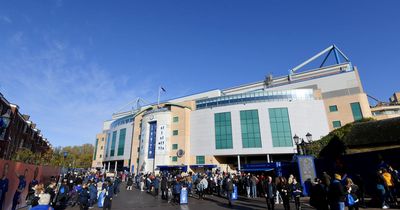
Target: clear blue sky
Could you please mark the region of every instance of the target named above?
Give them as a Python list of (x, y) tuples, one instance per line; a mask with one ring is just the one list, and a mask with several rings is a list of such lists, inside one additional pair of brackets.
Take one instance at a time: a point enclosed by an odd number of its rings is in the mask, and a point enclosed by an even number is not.
[(0, 91), (12, 102), (20, 105), (22, 113), (30, 114), (45, 136), (56, 146), (75, 145), (94, 141), (96, 133), (101, 131), (103, 120), (107, 119), (120, 107), (139, 96), (151, 101), (156, 101), (158, 85), (163, 85), (168, 91), (162, 98), (171, 98), (211, 89), (228, 87), (261, 80), (270, 72), (275, 76), (287, 74), (288, 70), (333, 43), (340, 47), (358, 68), (366, 92), (385, 101), (395, 91), (399, 91), (400, 61), (400, 1), (304, 1), (260, 0), (244, 1), (232, 0), (188, 1), (184, 0), (136, 1), (67, 0), (19, 1), (2, 1), (0, 10)]

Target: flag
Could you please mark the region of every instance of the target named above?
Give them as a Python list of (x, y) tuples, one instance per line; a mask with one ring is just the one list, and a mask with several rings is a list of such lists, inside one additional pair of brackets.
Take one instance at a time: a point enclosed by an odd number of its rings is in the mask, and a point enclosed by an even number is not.
[(160, 88), (160, 90), (164, 92), (166, 92), (165, 87), (164, 89), (161, 85)]

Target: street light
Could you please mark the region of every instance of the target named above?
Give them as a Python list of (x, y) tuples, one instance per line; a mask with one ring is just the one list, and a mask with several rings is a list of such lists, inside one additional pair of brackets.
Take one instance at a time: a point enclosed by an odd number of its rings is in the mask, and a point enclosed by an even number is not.
[(310, 134), (309, 132), (305, 135), (306, 137), (307, 142), (302, 138), (299, 137), (295, 134), (293, 137), (293, 139), (297, 147), (298, 154), (301, 155), (306, 155), (306, 145), (312, 143), (312, 134)]

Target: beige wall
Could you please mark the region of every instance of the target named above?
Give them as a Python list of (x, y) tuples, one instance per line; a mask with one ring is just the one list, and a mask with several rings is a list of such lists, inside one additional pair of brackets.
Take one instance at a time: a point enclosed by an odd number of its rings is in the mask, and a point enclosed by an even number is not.
[[(170, 154), (169, 154), (172, 165), (190, 165), (190, 113), (192, 108), (194, 108), (194, 103), (189, 101), (190, 102), (183, 102), (178, 104), (190, 108), (185, 108), (174, 106), (171, 107), (171, 129), (170, 134), (171, 132), (170, 145)], [(185, 154), (183, 157), (179, 158), (177, 162), (172, 162), (172, 157), (176, 156), (179, 149), (185, 150)], [(178, 149), (172, 150), (172, 144), (178, 144)], [(173, 132), (174, 130), (178, 130), (178, 135), (174, 137)], [(173, 122), (173, 117), (178, 117), (178, 122)]]
[(106, 134), (102, 133), (96, 135), (96, 138), (98, 141), (96, 156), (96, 157), (94, 160), (93, 158), (92, 167), (102, 167), (102, 163), (104, 158), (105, 145), (106, 139)]
[[(140, 137), (141, 131), (140, 126), (142, 118), (142, 115), (140, 114), (134, 118), (134, 122), (133, 127), (134, 125), (133, 132), (131, 154), (131, 165), (134, 165), (135, 169), (135, 173), (138, 167), (138, 162), (139, 154), (138, 149), (140, 145)], [(130, 167), (131, 169), (131, 166)]]
[[(394, 110), (392, 111), (400, 110), (400, 105), (396, 105), (392, 106), (379, 106), (371, 108), (371, 112), (373, 113), (375, 112), (390, 111)], [(388, 114), (372, 115), (373, 118), (377, 120), (382, 120), (391, 118), (400, 117), (400, 113), (394, 113), (392, 114)]]
[[(371, 117), (372, 117), (370, 108), (367, 96), (364, 92), (360, 94), (350, 95), (346, 96), (334, 97), (335, 98), (324, 99), (325, 108), (327, 113), (328, 121), (329, 126), (330, 130), (334, 130), (332, 122), (335, 121), (339, 120), (340, 121), (342, 126), (346, 124), (354, 121), (354, 120), (350, 104), (355, 102), (359, 102), (362, 112), (364, 118)], [(338, 111), (334, 112), (330, 112), (329, 107), (329, 106), (333, 106), (331, 105), (336, 105), (338, 109)]]

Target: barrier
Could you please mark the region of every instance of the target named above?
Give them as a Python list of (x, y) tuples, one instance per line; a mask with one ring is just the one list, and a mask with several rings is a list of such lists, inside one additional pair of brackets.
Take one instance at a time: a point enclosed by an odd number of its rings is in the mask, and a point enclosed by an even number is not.
[(186, 187), (184, 187), (181, 189), (180, 198), (180, 204), (188, 204), (188, 191)]
[(238, 198), (238, 189), (236, 185), (234, 185), (233, 188), (232, 196), (232, 200), (237, 200)]
[(12, 209), (12, 201), (15, 193), (18, 186), (19, 182), (17, 175), (25, 175), (26, 186), (20, 197), (21, 197), (21, 202), (17, 206), (17, 208), (26, 206), (25, 199), (28, 192), (28, 187), (30, 182), (34, 179), (38, 180), (39, 183), (48, 184), (52, 176), (58, 177), (60, 173), (60, 167), (45, 166), (41, 166), (33, 165), (17, 162), (6, 160), (0, 160), (0, 174), (1, 176), (5, 175), (8, 180), (8, 192), (2, 192), (6, 194), (3, 202), (2, 200), (3, 209)]

